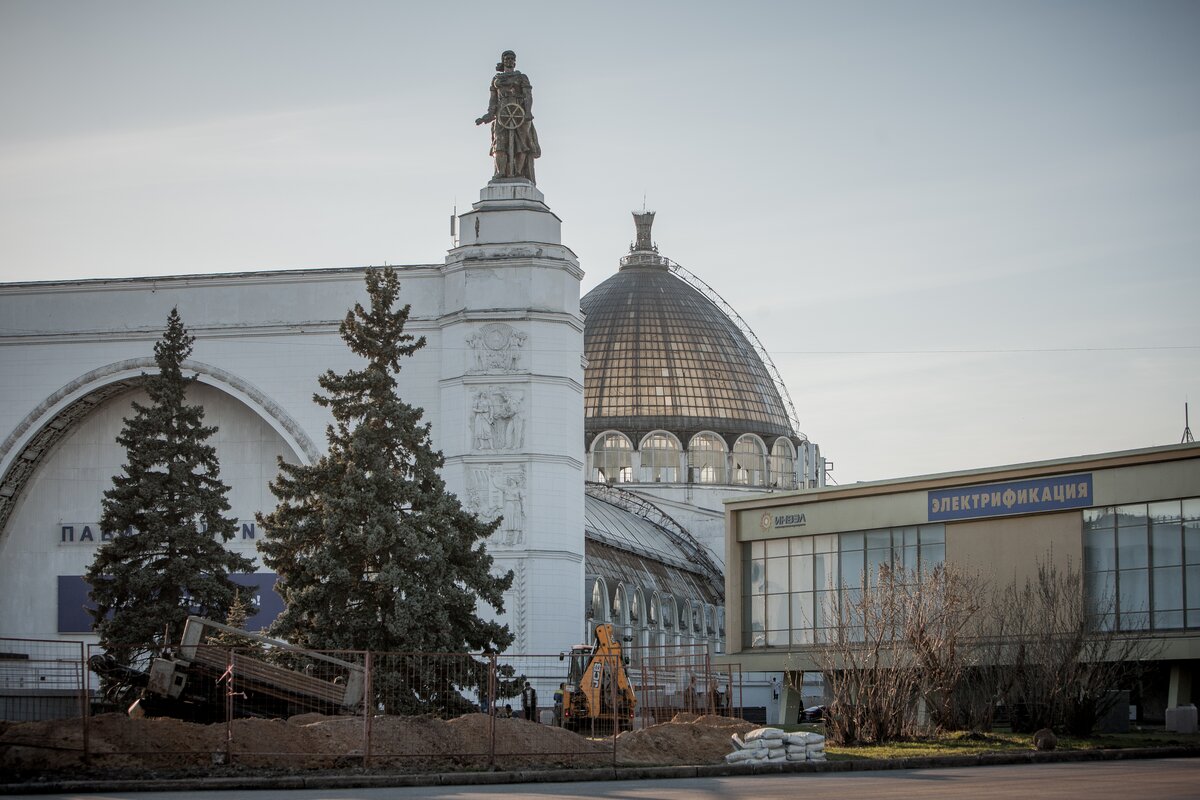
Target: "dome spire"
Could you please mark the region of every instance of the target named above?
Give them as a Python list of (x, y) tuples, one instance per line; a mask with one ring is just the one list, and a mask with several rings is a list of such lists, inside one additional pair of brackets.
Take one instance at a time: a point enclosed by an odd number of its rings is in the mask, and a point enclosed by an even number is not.
[(632, 212), (636, 229), (636, 239), (630, 246), (630, 253), (620, 260), (620, 269), (632, 266), (667, 269), (668, 260), (658, 254), (658, 249), (652, 240), (651, 233), (655, 212), (644, 210), (640, 212)]

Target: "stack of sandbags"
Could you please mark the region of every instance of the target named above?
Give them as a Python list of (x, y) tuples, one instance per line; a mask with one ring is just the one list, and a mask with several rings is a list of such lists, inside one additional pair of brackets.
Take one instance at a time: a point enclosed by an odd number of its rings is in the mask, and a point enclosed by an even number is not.
[(743, 738), (734, 733), (730, 739), (735, 750), (724, 757), (728, 763), (738, 763), (759, 764), (780, 761), (799, 762), (806, 761), (821, 762), (825, 761), (825, 740), (821, 734), (800, 732), (788, 734), (777, 728), (766, 727), (751, 730)]
[(801, 761), (822, 762), (826, 760), (825, 751), (825, 738), (820, 734), (808, 732), (798, 732), (785, 735), (786, 757), (787, 761)]
[(749, 731), (743, 738), (734, 733), (730, 738), (735, 750), (726, 755), (726, 762), (731, 763), (740, 763), (759, 764), (786, 760), (786, 745), (784, 739), (786, 735), (782, 730), (775, 728), (759, 728)]

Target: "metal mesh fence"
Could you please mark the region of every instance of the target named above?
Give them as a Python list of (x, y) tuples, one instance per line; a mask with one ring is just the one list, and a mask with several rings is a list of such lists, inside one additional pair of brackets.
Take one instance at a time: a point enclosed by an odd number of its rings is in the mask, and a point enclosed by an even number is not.
[(724, 666), (717, 668), (713, 667), (707, 645), (652, 646), (630, 649), (630, 663), (638, 665), (630, 670), (639, 700), (639, 718), (643, 727), (671, 720), (677, 713), (713, 714), (725, 716), (736, 715), (741, 706), (741, 688), (740, 673), (734, 668)]
[(668, 720), (681, 711), (732, 714), (739, 686), (735, 673), (712, 670), (705, 648), (647, 649), (629, 656), (580, 647), (554, 655), (328, 652), (300, 650), (261, 638), (221, 644), (210, 628), (201, 636), (185, 634), (182, 643), (133, 666), (118, 665), (96, 646), (50, 641), (0, 639), (0, 672), (7, 720), (66, 720), (41, 738), (34, 728), (23, 729), (21, 744), (64, 751), (63, 766), (87, 762), (102, 768), (129, 767), (183, 769), (220, 765), (281, 768), (373, 767), (410, 771), (603, 765), (617, 762), (618, 733)]
[(83, 644), (63, 641), (0, 638), (0, 719), (11, 721), (29, 721), (80, 717), (85, 703), (85, 668)]

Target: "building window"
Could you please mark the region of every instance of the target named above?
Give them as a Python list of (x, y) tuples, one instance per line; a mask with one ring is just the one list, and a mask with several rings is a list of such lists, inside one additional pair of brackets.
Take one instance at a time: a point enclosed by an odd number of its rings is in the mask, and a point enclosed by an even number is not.
[(1085, 592), (1093, 613), (1098, 615), (1104, 628), (1133, 631), (1200, 628), (1200, 498), (1087, 509), (1083, 512), (1083, 537)]
[(667, 483), (675, 483), (679, 481), (680, 458), (681, 448), (677, 439), (670, 434), (661, 431), (651, 433), (642, 440), (641, 447), (641, 481), (648, 483), (658, 482)]
[(726, 446), (721, 437), (711, 433), (700, 433), (691, 438), (688, 448), (689, 483), (722, 484), (727, 483), (726, 472)]
[(622, 483), (632, 481), (632, 445), (629, 439), (621, 433), (610, 432), (599, 435), (593, 443), (591, 456), (592, 466), (592, 480), (604, 483)]
[(757, 437), (750, 435), (744, 435), (736, 441), (733, 451), (733, 484), (759, 486), (766, 484), (766, 457), (765, 446)]
[(795, 459), (795, 453), (791, 442), (781, 437), (772, 445), (769, 468), (769, 484), (779, 488), (790, 489), (796, 488)]
[[(743, 547), (743, 646), (753, 648), (826, 643), (844, 618), (842, 610), (852, 608), (865, 580), (873, 586), (881, 567), (902, 568), (917, 576), (945, 561), (945, 530), (941, 523), (890, 529), (807, 536), (747, 543)], [(850, 619), (850, 634), (855, 635), (854, 620)]]

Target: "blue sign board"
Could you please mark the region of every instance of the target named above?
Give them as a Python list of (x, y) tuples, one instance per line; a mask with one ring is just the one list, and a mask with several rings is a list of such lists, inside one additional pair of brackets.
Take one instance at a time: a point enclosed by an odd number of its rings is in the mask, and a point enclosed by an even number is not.
[(1086, 473), (938, 490), (928, 492), (928, 517), (931, 522), (1047, 512), (1094, 506), (1091, 473)]
[[(83, 575), (58, 576), (58, 632), (63, 633), (92, 633), (92, 618), (86, 609), (95, 607), (89, 596), (89, 585)], [(252, 597), (246, 597), (258, 607), (258, 612), (247, 619), (245, 629), (256, 632), (267, 627), (283, 611), (284, 605), (283, 599), (275, 590), (277, 575), (273, 573), (232, 573), (229, 578), (235, 583), (248, 589), (258, 588)]]

